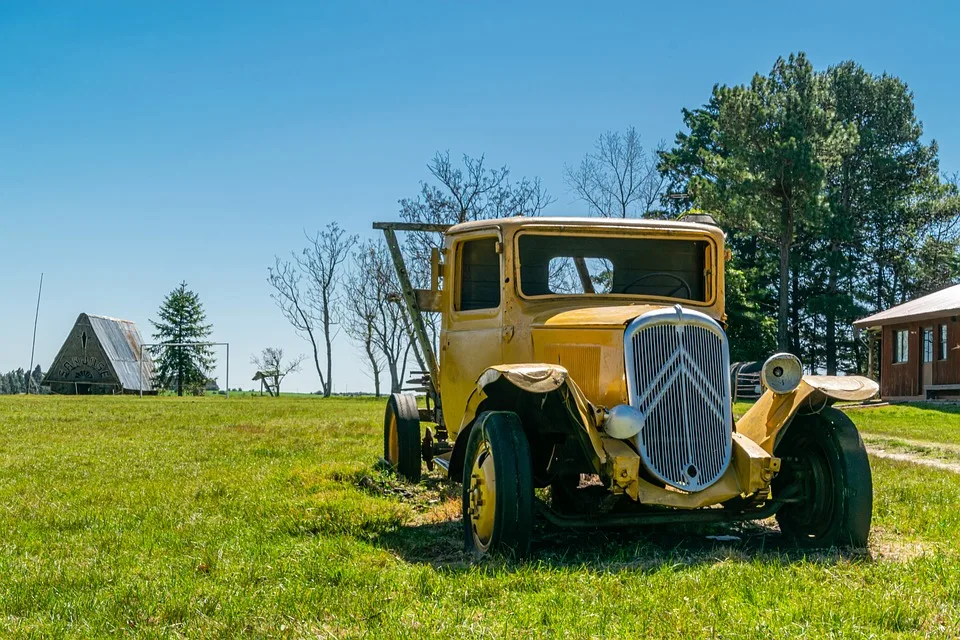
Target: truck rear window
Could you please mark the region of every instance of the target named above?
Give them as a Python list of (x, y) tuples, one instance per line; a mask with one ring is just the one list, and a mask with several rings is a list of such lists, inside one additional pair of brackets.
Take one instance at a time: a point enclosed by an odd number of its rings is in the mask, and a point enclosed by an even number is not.
[(561, 295), (621, 295), (667, 297), (682, 300), (706, 302), (708, 293), (705, 278), (708, 242), (688, 239), (662, 239), (619, 237), (602, 237), (524, 233), (518, 239), (521, 293), (526, 296)]

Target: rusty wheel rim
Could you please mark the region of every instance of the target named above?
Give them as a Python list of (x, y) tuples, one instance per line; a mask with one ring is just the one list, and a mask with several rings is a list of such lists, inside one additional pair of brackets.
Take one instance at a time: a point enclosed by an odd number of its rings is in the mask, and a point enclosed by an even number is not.
[(395, 467), (398, 465), (400, 456), (399, 451), (398, 426), (396, 414), (391, 412), (389, 427), (388, 446), (388, 462)]
[(494, 458), (487, 441), (483, 441), (474, 459), (470, 478), (469, 501), (469, 514), (474, 542), (478, 549), (485, 552), (489, 549), (493, 536), (495, 521), (496, 493), (495, 468)]

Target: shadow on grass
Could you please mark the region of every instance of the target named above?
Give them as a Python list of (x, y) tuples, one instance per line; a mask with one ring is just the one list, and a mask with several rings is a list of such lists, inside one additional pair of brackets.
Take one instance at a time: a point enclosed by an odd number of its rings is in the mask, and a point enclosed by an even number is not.
[(519, 563), (507, 558), (480, 558), (464, 550), (463, 524), (460, 518), (460, 485), (430, 475), (404, 497), (417, 500), (417, 495), (432, 495), (430, 507), (420, 509), (420, 514), (410, 523), (378, 534), (373, 540), (375, 544), (389, 550), (407, 562), (428, 565), (440, 570), (464, 571), (480, 565), (511, 571), (532, 565), (551, 568), (586, 568), (597, 571), (635, 571), (654, 572), (664, 567), (681, 567), (730, 562), (760, 562), (778, 564), (801, 562), (832, 564), (847, 562), (872, 563), (875, 559), (870, 549), (848, 550), (833, 549), (821, 550), (802, 549), (782, 538), (774, 520), (720, 525), (678, 526), (650, 526), (631, 528), (564, 529), (551, 524), (541, 517), (536, 518), (530, 555)]
[(560, 569), (573, 567), (612, 572), (625, 570), (655, 572), (664, 567), (683, 567), (730, 562), (760, 562), (778, 564), (809, 562), (827, 565), (848, 562), (872, 563), (875, 557), (869, 549), (851, 550), (830, 549), (820, 550), (801, 549), (783, 540), (775, 527), (753, 524), (696, 530), (680, 527), (645, 527), (641, 532), (618, 529), (572, 530), (560, 529), (538, 518), (529, 556), (521, 562), (511, 562), (511, 558), (479, 558), (464, 550), (462, 524), (460, 520), (404, 526), (376, 537), (374, 543), (390, 550), (406, 561), (445, 570), (464, 570), (477, 565), (486, 565), (509, 570), (531, 564)]

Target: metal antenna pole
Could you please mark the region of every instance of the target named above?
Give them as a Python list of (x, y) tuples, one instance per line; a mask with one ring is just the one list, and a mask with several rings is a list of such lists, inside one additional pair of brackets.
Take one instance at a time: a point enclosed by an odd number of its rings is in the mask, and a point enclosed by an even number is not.
[(34, 363), (36, 334), (37, 329), (39, 310), (42, 291), (43, 273), (41, 273), (35, 317), (35, 322), (34, 324), (30, 366), (28, 372), (26, 393), (30, 394), (30, 384), (34, 376), (32, 376)]

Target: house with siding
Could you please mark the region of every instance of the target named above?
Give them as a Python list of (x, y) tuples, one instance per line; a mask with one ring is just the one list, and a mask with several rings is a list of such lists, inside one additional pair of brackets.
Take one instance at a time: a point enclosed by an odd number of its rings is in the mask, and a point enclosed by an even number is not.
[(880, 393), (883, 398), (891, 400), (913, 400), (960, 396), (960, 285), (955, 285), (877, 313), (854, 322), (854, 329), (867, 332), (870, 343), (870, 357), (869, 368), (873, 375), (879, 373)]

